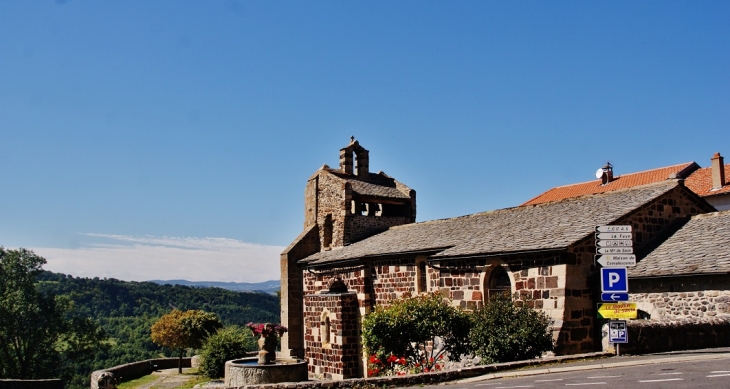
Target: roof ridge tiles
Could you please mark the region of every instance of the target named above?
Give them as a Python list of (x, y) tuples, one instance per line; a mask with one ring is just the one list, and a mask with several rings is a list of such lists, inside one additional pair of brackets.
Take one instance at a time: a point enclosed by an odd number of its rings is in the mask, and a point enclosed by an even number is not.
[[(642, 171), (628, 173), (614, 176), (614, 181), (622, 177), (648, 173), (653, 171), (672, 168), (682, 166), (688, 166), (697, 162), (692, 161), (673, 165), (644, 170)], [(593, 180), (557, 186), (556, 186), (548, 190), (551, 190), (573, 186), (586, 184), (601, 181), (598, 179), (593, 179)], [(539, 195), (534, 198), (541, 197)], [(669, 179), (669, 177), (666, 178)]]

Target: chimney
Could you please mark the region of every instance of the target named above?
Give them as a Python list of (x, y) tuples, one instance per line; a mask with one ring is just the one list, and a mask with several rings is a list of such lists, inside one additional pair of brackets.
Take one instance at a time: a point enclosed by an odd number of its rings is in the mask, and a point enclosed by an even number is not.
[(604, 173), (601, 178), (602, 180), (602, 185), (609, 183), (614, 180), (613, 175), (612, 165), (608, 161), (607, 164), (602, 167), (603, 173)]
[(719, 152), (715, 153), (711, 159), (711, 167), (712, 185), (712, 189), (718, 189), (722, 188), (725, 184), (724, 160)]

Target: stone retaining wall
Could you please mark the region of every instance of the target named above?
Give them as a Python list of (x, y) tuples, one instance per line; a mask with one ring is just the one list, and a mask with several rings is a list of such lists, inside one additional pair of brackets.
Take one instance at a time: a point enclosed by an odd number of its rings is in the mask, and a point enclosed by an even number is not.
[(64, 389), (64, 382), (60, 379), (25, 380), (7, 379), (0, 379), (0, 389)]
[[(90, 385), (91, 389), (99, 389), (98, 380), (104, 372), (112, 373), (117, 383), (132, 380), (149, 374), (156, 370), (174, 368), (178, 367), (179, 358), (160, 358), (158, 359), (152, 359), (130, 363), (92, 372), (90, 379)], [(182, 367), (186, 368), (191, 366), (191, 357), (182, 358)]]
[(684, 319), (672, 321), (636, 320), (628, 321), (628, 331), (629, 343), (620, 345), (621, 353), (652, 353), (668, 351), (724, 347), (730, 346), (730, 318), (712, 318), (701, 320)]

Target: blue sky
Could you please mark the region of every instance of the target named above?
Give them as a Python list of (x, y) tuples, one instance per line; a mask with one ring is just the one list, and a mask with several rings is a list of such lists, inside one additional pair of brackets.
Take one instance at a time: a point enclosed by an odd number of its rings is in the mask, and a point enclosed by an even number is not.
[(186, 278), (191, 280), (260, 281), (278, 278), (278, 254), (302, 229), (305, 180), (323, 164), (338, 165), (338, 151), (354, 135), (370, 152), (371, 171), (382, 170), (418, 191), (418, 221), (449, 217), (517, 205), (551, 187), (591, 180), (596, 169), (610, 160), (617, 175), (690, 161), (706, 166), (715, 151), (730, 156), (730, 2), (530, 1), (512, 2), (442, 1), (354, 2), (196, 1), (46, 1), (0, 2), (0, 170), (1, 182), (0, 246), (31, 248), (48, 259), (47, 269), (82, 276), (112, 277), (129, 280)]

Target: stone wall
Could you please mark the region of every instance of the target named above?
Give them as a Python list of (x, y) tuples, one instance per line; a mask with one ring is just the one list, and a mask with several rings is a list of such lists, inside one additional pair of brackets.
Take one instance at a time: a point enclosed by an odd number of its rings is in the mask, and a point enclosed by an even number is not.
[(306, 295), (305, 300), (305, 341), (309, 372), (319, 378), (338, 380), (362, 376), (361, 357), (360, 318), (356, 293), (323, 293), (325, 294)]
[(0, 379), (0, 389), (64, 389), (64, 382), (60, 379), (52, 379), (30, 380), (8, 379)]
[[(178, 368), (179, 358), (158, 358), (130, 363), (92, 372), (90, 379), (90, 385), (91, 389), (99, 389), (98, 380), (101, 375), (106, 372), (112, 373), (117, 383), (128, 381), (150, 374), (154, 371), (162, 369)], [(186, 368), (191, 366), (191, 358), (182, 358), (182, 367)]]
[(730, 317), (716, 318), (690, 319), (683, 319), (671, 321), (637, 320), (628, 320), (628, 338), (629, 342), (620, 346), (621, 353), (638, 354), (682, 350), (723, 347), (730, 347)]
[[(439, 262), (429, 276), (434, 281), (432, 288), (439, 291), (453, 300), (454, 305), (471, 310), (481, 308), (485, 300), (489, 298), (490, 292), (488, 282), (493, 271), (500, 267), (506, 270), (512, 285), (510, 292), (526, 304), (545, 313), (551, 319), (554, 340), (558, 341), (565, 319), (566, 295), (571, 296), (573, 292), (582, 297), (582, 289), (566, 290), (567, 278), (566, 274), (568, 266), (564, 264), (566, 255), (556, 252), (550, 253), (484, 258), (474, 258), (466, 260), (451, 260)], [(567, 329), (560, 341), (570, 341), (571, 332), (576, 326)], [(502, 293), (497, 290), (490, 293)], [(590, 323), (582, 322), (589, 327)], [(582, 310), (579, 318), (583, 318)], [(574, 333), (574, 338), (579, 334)]]
[(314, 179), (316, 187), (315, 193), (316, 197), (315, 201), (316, 205), (316, 223), (320, 228), (320, 234), (321, 250), (328, 249), (334, 247), (341, 247), (345, 245), (345, 218), (347, 210), (346, 197), (346, 183), (342, 180), (334, 175), (325, 171), (321, 171)]
[(356, 215), (347, 216), (346, 223), (346, 235), (344, 239), (345, 243), (352, 243), (386, 230), (390, 227), (411, 223), (412, 221), (410, 217), (386, 216), (370, 216)]
[(393, 301), (406, 295), (413, 295), (417, 293), (416, 284), (416, 279), (417, 275), (414, 257), (405, 256), (387, 260), (379, 260), (372, 263), (371, 271), (374, 276), (372, 282), (375, 305), (388, 306)]
[(637, 303), (637, 309), (641, 310), (643, 315), (653, 321), (668, 322), (696, 322), (706, 318), (721, 317), (730, 317), (730, 275), (706, 275), (704, 276), (682, 277), (671, 277), (656, 279), (642, 279), (630, 281), (630, 300)]
[(280, 292), (281, 298), (280, 306), (281, 310), (281, 324), (290, 330), (282, 337), (281, 346), (283, 357), (304, 358), (303, 314), (304, 292), (303, 270), (297, 265), (297, 261), (318, 251), (320, 245), (317, 225), (312, 225), (301, 234), (280, 256), (281, 278), (281, 288)]

